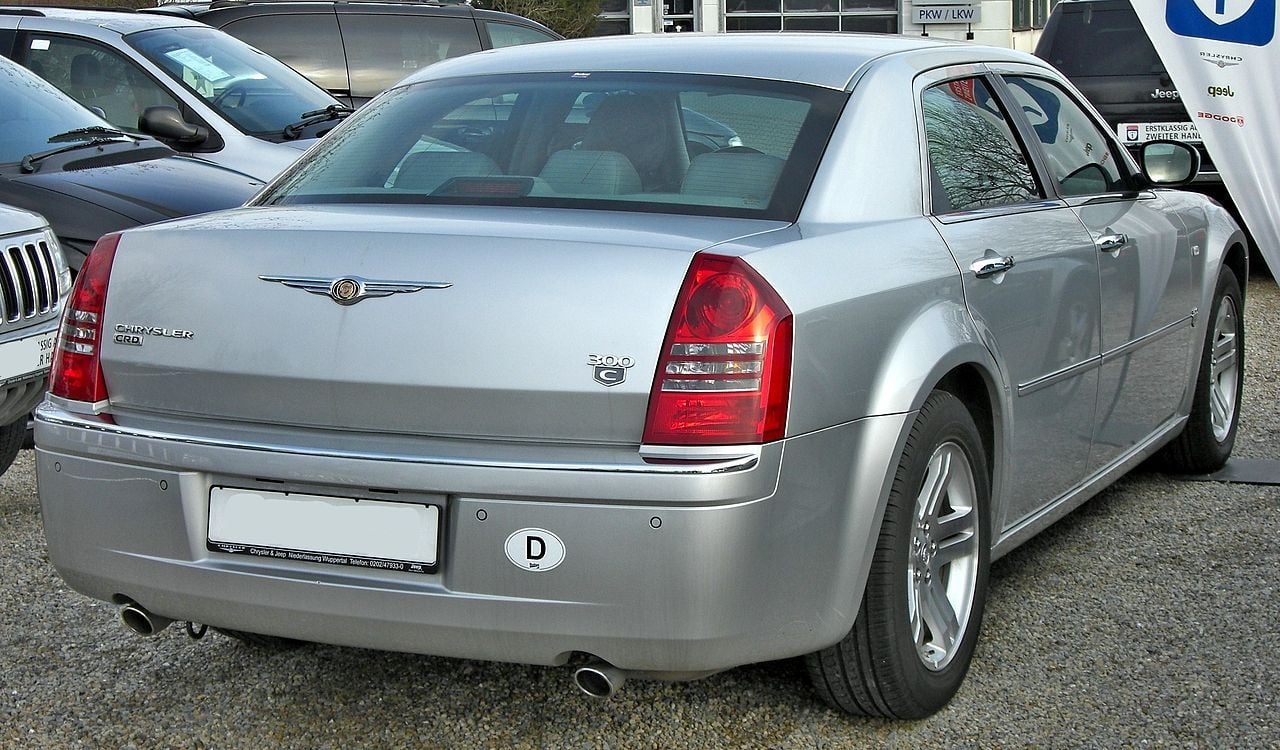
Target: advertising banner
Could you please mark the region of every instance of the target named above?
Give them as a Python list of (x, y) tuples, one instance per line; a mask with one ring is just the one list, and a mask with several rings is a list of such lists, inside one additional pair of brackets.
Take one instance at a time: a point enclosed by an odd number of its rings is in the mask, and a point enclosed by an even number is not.
[(1271, 270), (1280, 275), (1280, 56), (1280, 43), (1277, 39), (1277, 0), (1130, 0), (1180, 94), (1194, 125)]

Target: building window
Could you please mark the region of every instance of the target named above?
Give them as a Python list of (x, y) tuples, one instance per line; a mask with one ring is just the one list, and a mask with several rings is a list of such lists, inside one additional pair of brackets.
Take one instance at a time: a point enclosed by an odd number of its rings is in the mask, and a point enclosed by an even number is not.
[(664, 0), (662, 4), (663, 8), (663, 31), (668, 33), (675, 32), (690, 32), (698, 30), (697, 8), (698, 0)]
[(768, 30), (827, 31), (896, 33), (898, 29), (898, 0), (726, 0), (725, 22), (727, 31), (764, 31)]
[(1044, 28), (1050, 11), (1060, 0), (1013, 0), (1013, 16), (1012, 23), (1013, 31), (1025, 31)]
[(620, 35), (630, 34), (632, 30), (630, 0), (602, 0), (600, 8), (599, 21), (593, 34), (595, 36)]

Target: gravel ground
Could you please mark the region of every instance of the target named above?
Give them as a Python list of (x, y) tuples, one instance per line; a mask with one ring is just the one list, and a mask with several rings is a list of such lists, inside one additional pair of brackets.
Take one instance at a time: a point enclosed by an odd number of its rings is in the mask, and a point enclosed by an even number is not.
[[(1145, 472), (1132, 475), (995, 565), (984, 631), (969, 678), (951, 705), (929, 720), (907, 723), (855, 720), (830, 710), (814, 698), (796, 661), (750, 666), (687, 684), (632, 682), (608, 703), (579, 697), (566, 670), (462, 661), (321, 646), (278, 652), (256, 650), (214, 633), (196, 644), (174, 627), (147, 641), (124, 632), (111, 607), (68, 591), (47, 561), (35, 496), (32, 453), (26, 450), (0, 483), (0, 748), (380, 748), (384, 747), (649, 748), (700, 747), (788, 748), (899, 747), (1280, 747), (1277, 570), (1280, 566), (1280, 488), (1187, 482)], [(1280, 458), (1280, 336), (1280, 289), (1270, 279), (1255, 279), (1248, 288), (1248, 379), (1238, 457)]]

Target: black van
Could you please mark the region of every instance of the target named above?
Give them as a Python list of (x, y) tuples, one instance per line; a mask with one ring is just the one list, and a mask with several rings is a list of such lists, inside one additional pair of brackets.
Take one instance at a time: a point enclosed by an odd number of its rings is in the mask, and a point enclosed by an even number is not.
[(264, 0), (215, 0), (211, 2), (170, 2), (144, 12), (172, 14), (194, 19), (224, 31), (286, 63), (348, 105), (358, 107), (411, 72), (440, 60), (486, 49), (559, 39), (560, 35), (542, 25), (518, 15), (475, 9), (462, 2), (397, 0), (371, 2)]

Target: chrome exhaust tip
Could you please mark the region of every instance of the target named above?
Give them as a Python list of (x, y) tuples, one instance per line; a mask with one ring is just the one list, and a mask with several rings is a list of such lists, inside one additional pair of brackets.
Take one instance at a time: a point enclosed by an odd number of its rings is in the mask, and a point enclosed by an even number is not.
[(601, 660), (575, 669), (573, 676), (576, 686), (585, 694), (598, 699), (606, 699), (617, 693), (625, 682), (626, 676), (625, 672)]
[(174, 621), (170, 619), (156, 615), (135, 603), (129, 603), (121, 608), (120, 617), (123, 624), (136, 634), (144, 636), (154, 636)]

